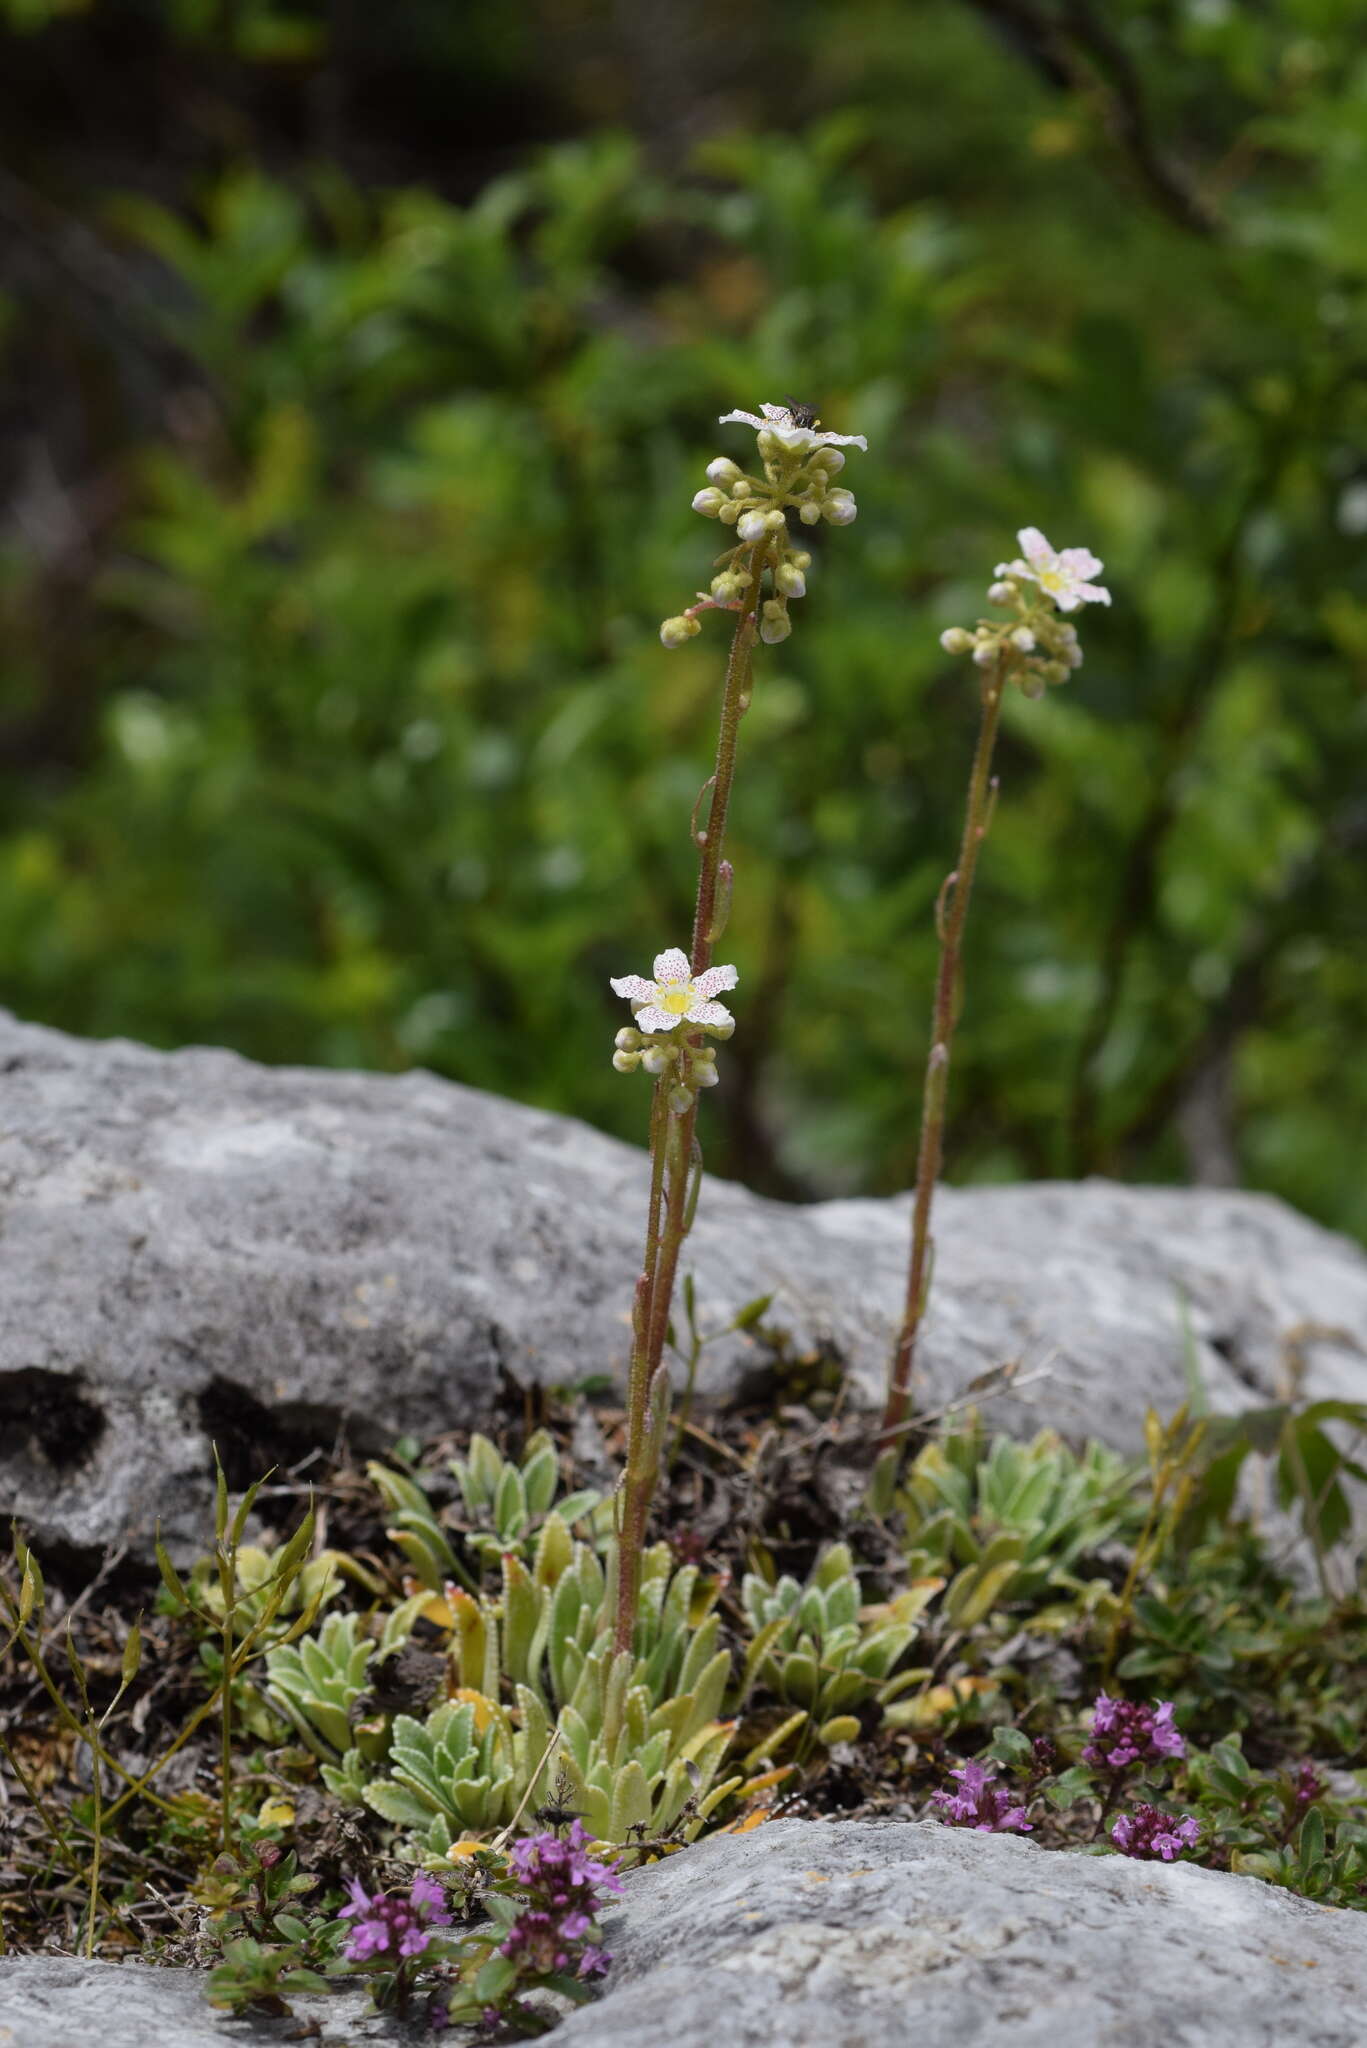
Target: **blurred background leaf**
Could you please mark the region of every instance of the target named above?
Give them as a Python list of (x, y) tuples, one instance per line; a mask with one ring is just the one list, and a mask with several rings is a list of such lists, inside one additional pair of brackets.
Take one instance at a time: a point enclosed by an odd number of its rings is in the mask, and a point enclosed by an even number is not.
[(716, 538), (687, 509), (708, 457), (745, 449), (716, 413), (793, 392), (872, 444), (851, 466), (861, 520), (818, 553), (793, 639), (764, 657), (732, 820), (740, 1028), (709, 1116), (709, 1164), (783, 1196), (905, 1184), (933, 967), (932, 900), (955, 844), (974, 721), (971, 678), (939, 653), (938, 630), (977, 616), (987, 575), (1025, 522), (1102, 554), (1116, 605), (1086, 621), (1087, 666), (1042, 705), (1012, 704), (1000, 755), (1003, 793), (973, 921), (949, 1173), (963, 1180), (1096, 1172), (1260, 1186), (1367, 1237), (1356, 1132), (1367, 1130), (1367, 395), (1367, 57), (1353, 0), (960, 0), (639, 4), (214, 0), (0, 0), (0, 476), (0, 997), (23, 1015), (82, 1032), (228, 1044), (264, 1060), (428, 1067), (641, 1137), (646, 1101), (607, 1064), (619, 1012), (606, 985), (688, 931), (693, 873), (685, 820), (708, 761), (723, 635), (666, 654), (655, 628), (705, 581)]

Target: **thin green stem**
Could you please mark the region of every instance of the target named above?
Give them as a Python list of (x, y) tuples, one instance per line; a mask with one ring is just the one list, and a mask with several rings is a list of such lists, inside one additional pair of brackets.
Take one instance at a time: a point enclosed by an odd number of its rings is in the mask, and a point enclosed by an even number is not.
[[(652, 1173), (645, 1266), (637, 1284), (633, 1316), (633, 1349), (629, 1386), (623, 1511), (618, 1550), (613, 1648), (618, 1652), (630, 1650), (636, 1613), (641, 1555), (663, 1447), (652, 1414), (681, 1247), (687, 1232), (688, 1199), (697, 1109), (696, 1097), (680, 1115), (668, 1109), (667, 1086), (657, 1082), (651, 1122)], [(691, 952), (693, 975), (706, 971), (724, 920), (720, 881), (741, 721), (749, 703), (760, 586), (770, 543), (755, 544), (749, 559), (749, 583), (732, 640), (723, 689), (716, 761), (706, 822), (694, 835), (700, 858)], [(685, 1034), (690, 1047), (702, 1047), (702, 1032)]]
[(220, 1745), (221, 1789), (221, 1847), (224, 1854), (229, 1852), (231, 1844), (230, 1798), (231, 1778), (231, 1693), (233, 1634), (233, 1608), (231, 1598), (226, 1608), (222, 1636), (221, 1740)]
[(957, 1021), (962, 942), (979, 854), (990, 823), (993, 794), (990, 772), (1006, 679), (1006, 662), (1003, 657), (984, 676), (979, 730), (970, 777), (963, 835), (957, 864), (943, 887), (937, 909), (940, 951), (932, 1018), (932, 1039), (925, 1078), (906, 1299), (889, 1377), (887, 1399), (879, 1440), (879, 1452), (890, 1453), (906, 1414), (916, 1341), (927, 1298), (932, 1247), (930, 1223), (934, 1192), (942, 1160), (946, 1102), (953, 1037)]
[(103, 1775), (102, 1746), (92, 1713), (87, 1710), (90, 1725), (89, 1742), (91, 1754), (93, 1795), (93, 1842), (89, 1878), (89, 1913), (85, 1949), (87, 1960), (94, 1958), (97, 1920), (99, 1911), (99, 1887), (101, 1871), (103, 1838)]

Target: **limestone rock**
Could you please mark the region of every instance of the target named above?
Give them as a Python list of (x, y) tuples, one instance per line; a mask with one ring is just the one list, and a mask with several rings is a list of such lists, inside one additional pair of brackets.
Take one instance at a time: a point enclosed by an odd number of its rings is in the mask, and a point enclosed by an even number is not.
[[(623, 1372), (645, 1194), (644, 1154), (581, 1124), (414, 1072), (403, 1077), (261, 1067), (221, 1050), (161, 1053), (123, 1041), (87, 1042), (0, 1015), (0, 1514), (18, 1513), (38, 1542), (88, 1547), (146, 1538), (159, 1515), (180, 1552), (201, 1548), (211, 1439), (237, 1446), (251, 1472), (349, 1433), (354, 1449), (382, 1450), (396, 1435), (488, 1420), (502, 1373), (559, 1386)], [(1229, 1411), (1274, 1398), (1294, 1371), (1308, 1393), (1367, 1398), (1367, 1255), (1266, 1196), (1084, 1183), (942, 1191), (935, 1288), (920, 1355), (922, 1405), (938, 1409), (991, 1367), (1018, 1360), (1016, 1392), (992, 1404), (992, 1418), (1017, 1431), (1052, 1425), (1133, 1448), (1149, 1403), (1167, 1413), (1185, 1396), (1183, 1313), (1212, 1407)], [(825, 1352), (843, 1362), (856, 1406), (876, 1403), (900, 1306), (908, 1226), (906, 1200), (840, 1200), (796, 1208), (709, 1180), (684, 1264), (695, 1271), (703, 1326), (719, 1326), (757, 1294), (773, 1292), (769, 1321), (792, 1355)], [(724, 1392), (770, 1355), (753, 1337), (735, 1337), (704, 1353), (703, 1391)]]
[(971, 2042), (981, 2048), (1260, 2048), (1359, 2048), (1367, 1990), (1367, 1915), (1319, 1907), (1255, 1880), (1180, 1864), (1171, 1866), (1040, 1850), (1026, 1839), (949, 1829), (933, 1822), (823, 1825), (786, 1820), (737, 1838), (720, 1836), (631, 1878), (623, 1905), (604, 1918), (604, 1940), (615, 1959), (604, 2000), (571, 2016), (556, 2033), (558, 2048), (637, 2048), (646, 2041), (698, 2048), (884, 2048), (884, 2044)]

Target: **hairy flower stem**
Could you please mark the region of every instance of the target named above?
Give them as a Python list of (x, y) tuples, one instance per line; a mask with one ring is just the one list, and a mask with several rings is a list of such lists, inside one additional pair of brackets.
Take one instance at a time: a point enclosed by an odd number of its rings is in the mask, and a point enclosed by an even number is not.
[[(662, 1362), (679, 1256), (691, 1222), (690, 1186), (694, 1183), (696, 1099), (678, 1115), (667, 1107), (668, 1078), (661, 1077), (654, 1089), (651, 1122), (652, 1171), (644, 1263), (634, 1301), (632, 1357), (628, 1384), (626, 1457), (622, 1483), (623, 1507), (618, 1541), (614, 1649), (629, 1652), (635, 1623), (641, 1558), (649, 1510), (657, 1482), (664, 1431)], [(724, 927), (728, 904), (722, 876), (725, 837), (742, 719), (749, 704), (759, 595), (768, 542), (755, 545), (748, 562), (749, 585), (734, 633), (724, 683), (715, 769), (705, 824), (693, 831), (700, 859), (690, 966), (695, 977), (710, 966), (714, 946)], [(701, 1030), (685, 1034), (691, 1042), (703, 1043)]]
[(900, 1430), (906, 1416), (916, 1341), (927, 1298), (933, 1252), (930, 1225), (933, 1196), (942, 1160), (946, 1102), (953, 1036), (960, 1007), (961, 948), (978, 857), (991, 820), (995, 789), (990, 773), (1006, 679), (1007, 658), (1001, 656), (983, 676), (980, 725), (970, 777), (964, 831), (957, 864), (942, 886), (936, 912), (940, 949), (932, 1021), (932, 1038), (924, 1087), (908, 1281), (904, 1312), (890, 1371), (886, 1404), (879, 1439), (880, 1465), (890, 1476), (901, 1458)]

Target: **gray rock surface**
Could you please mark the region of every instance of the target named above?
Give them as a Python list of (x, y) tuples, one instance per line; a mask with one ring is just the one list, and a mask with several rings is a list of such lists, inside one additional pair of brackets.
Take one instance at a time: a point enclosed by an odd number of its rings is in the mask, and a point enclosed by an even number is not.
[(1196, 1868), (1043, 1851), (1020, 1837), (982, 1835), (926, 1823), (816, 1825), (788, 1820), (740, 1838), (718, 1837), (633, 1879), (624, 1906), (604, 1919), (605, 1943), (616, 1956), (607, 1997), (574, 2015), (556, 2032), (558, 2048), (630, 2048), (656, 2041), (689, 2048), (885, 2048), (885, 2044), (974, 2044), (974, 2048), (1340, 2048), (1361, 2048), (1367, 1997), (1367, 1915), (1314, 1906), (1254, 1880)]
[[(966, 2043), (990, 2048), (1361, 2048), (1367, 1997), (1367, 1915), (1316, 1906), (1254, 1880), (1201, 1869), (1042, 1851), (1026, 1840), (951, 1830), (932, 1823), (822, 1824), (785, 1820), (743, 1837), (719, 1837), (628, 1879), (624, 1902), (604, 1918), (605, 1939), (616, 1960), (602, 1999), (565, 2019), (553, 2039), (566, 2048), (892, 2048)], [(40, 1957), (0, 1961), (0, 2048), (204, 2048), (282, 2040), (289, 2022), (224, 2023), (202, 2004), (202, 1981), (186, 1973)], [(323, 2048), (398, 2037), (398, 2029), (358, 2018), (356, 2001), (299, 2000), (300, 2015), (319, 2019)]]
[[(38, 1540), (88, 1546), (146, 1537), (158, 1515), (178, 1548), (199, 1547), (212, 1436), (259, 1440), (266, 1463), (333, 1440), (344, 1425), (358, 1449), (489, 1417), (502, 1367), (523, 1380), (565, 1384), (623, 1371), (645, 1193), (644, 1154), (578, 1123), (432, 1078), (264, 1068), (219, 1050), (161, 1053), (123, 1041), (85, 1042), (0, 1015), (0, 1514), (18, 1513)], [(989, 1368), (1019, 1361), (1016, 1391), (990, 1410), (1009, 1429), (1042, 1425), (1136, 1446), (1148, 1404), (1167, 1413), (1184, 1397), (1182, 1302), (1211, 1406), (1230, 1411), (1276, 1396), (1293, 1372), (1313, 1394), (1367, 1397), (1367, 1255), (1265, 1196), (1086, 1183), (943, 1191), (934, 1296), (921, 1351), (922, 1404), (936, 1409)], [(825, 1350), (845, 1362), (855, 1403), (876, 1402), (900, 1303), (909, 1219), (905, 1200), (842, 1200), (794, 1208), (709, 1180), (688, 1249), (705, 1325), (718, 1325), (759, 1292), (774, 1292), (770, 1320), (797, 1354)], [(704, 1391), (725, 1390), (765, 1354), (752, 1338), (733, 1338), (705, 1353)]]

